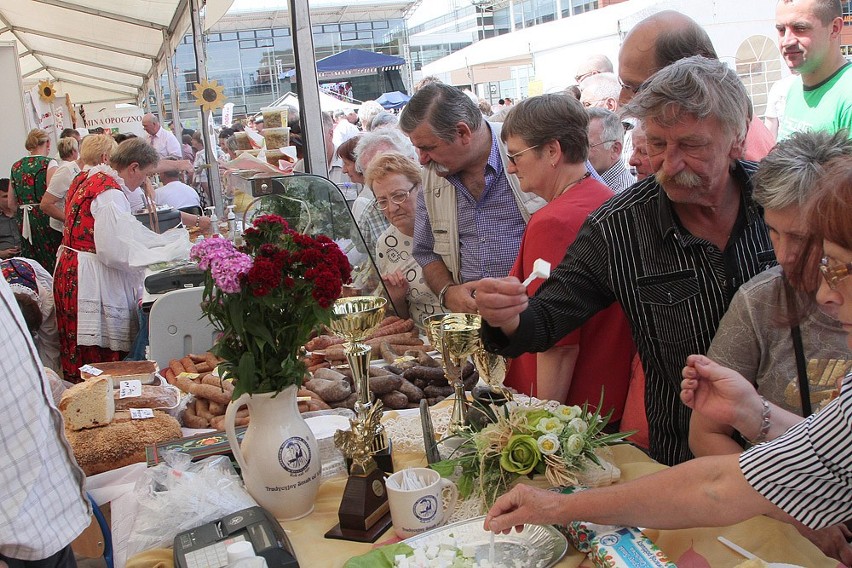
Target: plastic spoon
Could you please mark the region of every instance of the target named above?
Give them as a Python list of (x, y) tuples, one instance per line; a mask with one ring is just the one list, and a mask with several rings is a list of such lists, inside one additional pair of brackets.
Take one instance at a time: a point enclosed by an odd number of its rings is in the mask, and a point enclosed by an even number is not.
[(525, 288), (529, 286), (534, 279), (539, 278), (545, 279), (549, 277), (551, 272), (551, 263), (540, 258), (534, 261), (532, 273), (524, 280), (522, 284)]
[(737, 545), (724, 537), (720, 536), (717, 538), (721, 543), (745, 557), (749, 559), (755, 559), (760, 560), (766, 564), (770, 568), (804, 568), (800, 566), (786, 563), (772, 563), (764, 561), (752, 553)]

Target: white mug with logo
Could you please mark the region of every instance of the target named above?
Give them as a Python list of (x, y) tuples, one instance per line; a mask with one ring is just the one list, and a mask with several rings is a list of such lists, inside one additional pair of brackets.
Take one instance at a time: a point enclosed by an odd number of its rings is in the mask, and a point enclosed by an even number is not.
[[(386, 485), (390, 510), (394, 529), (399, 538), (404, 539), (445, 524), (453, 513), (458, 496), (458, 489), (452, 481), (442, 478), (436, 471), (426, 468), (411, 468), (394, 473), (388, 477)], [(411, 489), (404, 489), (403, 476), (419, 480), (419, 488)]]

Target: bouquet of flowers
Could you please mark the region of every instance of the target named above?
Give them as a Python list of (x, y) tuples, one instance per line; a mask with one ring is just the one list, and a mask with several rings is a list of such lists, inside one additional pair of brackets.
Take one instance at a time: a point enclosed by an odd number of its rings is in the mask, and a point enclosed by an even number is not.
[[(471, 496), (482, 498), (487, 508), (516, 480), (524, 475), (544, 474), (552, 486), (576, 485), (578, 473), (590, 463), (601, 466), (596, 449), (621, 441), (632, 433), (606, 434), (602, 432), (612, 413), (602, 416), (599, 411), (590, 411), (587, 403), (583, 407), (562, 405), (552, 408), (510, 402), (500, 408), (483, 408), (492, 421), (479, 430), (469, 427), (458, 434), (464, 440), (448, 459), (431, 465), (443, 477), (455, 475), (460, 468), (461, 474), (457, 481), (460, 497), (466, 499)], [(598, 409), (604, 401), (602, 396)]]
[(191, 256), (206, 273), (202, 310), (222, 336), (210, 351), (226, 361), (219, 367), (224, 370), (223, 378), (234, 378), (234, 400), (244, 393), (278, 392), (291, 385), (300, 386), (306, 369), (299, 356), (300, 350), (319, 326), (330, 321), (332, 303), (341, 295), (342, 285), (350, 281), (350, 265), (345, 255), (333, 241), (324, 235), (311, 236), (292, 231), (282, 216), (264, 215), (255, 219), (254, 225), (243, 232), (245, 244), (237, 247), (227, 239), (216, 237), (204, 240), (192, 247)]

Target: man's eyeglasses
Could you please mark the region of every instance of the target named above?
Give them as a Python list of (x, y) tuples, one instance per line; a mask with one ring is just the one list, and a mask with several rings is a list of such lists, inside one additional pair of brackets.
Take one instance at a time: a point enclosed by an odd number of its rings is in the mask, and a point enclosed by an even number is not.
[(636, 86), (630, 85), (621, 80), (619, 76), (618, 81), (622, 89), (630, 92), (634, 94), (638, 93), (641, 88), (641, 85)]
[(581, 101), (581, 105), (582, 104), (584, 108), (590, 108), (596, 104), (597, 103), (603, 102), (607, 100), (607, 99), (603, 98), (605, 99), (601, 99), (591, 100)]
[(590, 146), (588, 147), (592, 148), (605, 144), (615, 142), (615, 140), (606, 140), (594, 144), (590, 144)]
[(528, 151), (539, 147), (540, 145), (534, 145), (519, 151), (513, 154), (507, 154), (508, 159), (511, 164), (516, 165), (516, 157)]
[(825, 256), (820, 260), (819, 268), (828, 285), (832, 290), (836, 290), (839, 282), (852, 274), (852, 263), (841, 263), (832, 265), (832, 260), (829, 256)]
[(577, 84), (580, 84), (584, 79), (597, 73), (597, 71), (591, 71), (581, 74), (575, 75), (575, 80)]
[(377, 209), (381, 211), (388, 209), (390, 202), (397, 205), (400, 205), (406, 201), (411, 193), (419, 184), (414, 184), (409, 190), (403, 190), (392, 193), (388, 199), (382, 198), (374, 201), (373, 206)]

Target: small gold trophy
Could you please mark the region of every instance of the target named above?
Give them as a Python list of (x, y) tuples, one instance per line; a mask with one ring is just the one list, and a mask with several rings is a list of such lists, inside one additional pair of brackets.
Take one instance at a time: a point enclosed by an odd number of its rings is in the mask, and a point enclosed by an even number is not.
[(384, 316), (386, 299), (372, 296), (355, 296), (336, 300), (333, 306), (330, 326), (335, 334), (345, 339), (344, 350), (351, 369), (358, 399), (355, 404), (356, 417), (350, 420), (351, 430), (335, 433), (335, 444), (352, 463), (338, 514), (340, 523), (326, 533), (325, 537), (362, 542), (374, 542), (391, 524), (383, 471), (376, 466), (375, 453), (385, 454), (391, 464), (388, 438), (381, 423), (382, 405), (380, 399), (373, 405), (369, 387), (369, 366), (372, 348), (362, 342), (380, 323)]
[(459, 313), (449, 313), (438, 319), (430, 321), (427, 329), (431, 328), (431, 334), (435, 337), (433, 345), (442, 352), (442, 362), (447, 379), (452, 385), (454, 389), (454, 401), (449, 426), (449, 433), (455, 434), (465, 426), (466, 408), (466, 400), (462, 375), (462, 368), (468, 357), (474, 353), (480, 346), (481, 317), (475, 314)]
[(512, 394), (504, 385), (507, 369), (507, 362), (505, 357), (494, 353), (488, 352), (482, 345), (473, 353), (473, 360), (480, 377), (494, 394), (494, 398), (504, 398), (511, 401), (513, 398)]

